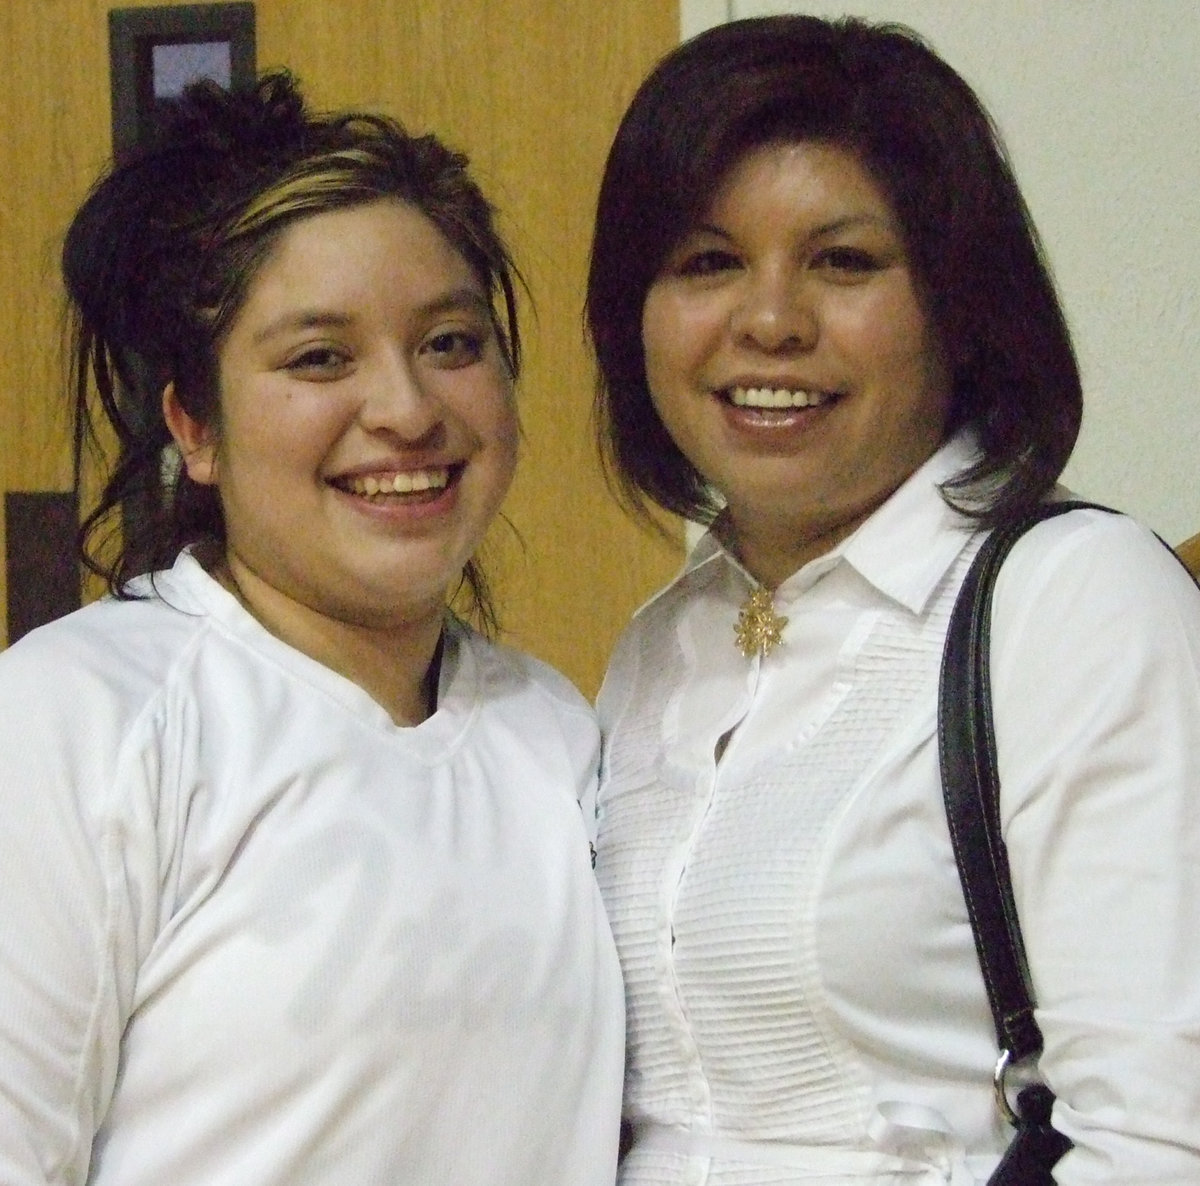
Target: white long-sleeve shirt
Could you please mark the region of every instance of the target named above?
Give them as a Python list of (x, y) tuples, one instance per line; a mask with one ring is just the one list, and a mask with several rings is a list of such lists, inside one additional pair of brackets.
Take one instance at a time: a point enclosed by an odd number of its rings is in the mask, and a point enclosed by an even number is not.
[[(777, 590), (776, 611), (788, 618), (782, 645), (765, 658), (745, 659), (734, 645), (734, 621), (753, 582), (709, 535), (697, 544), (682, 576), (642, 610), (618, 646), (599, 701), (605, 741), (598, 870), (626, 975), (629, 1035), (626, 1110), (641, 1134), (620, 1178), (627, 1186), (795, 1183), (825, 1181), (983, 1182), (1011, 1134), (992, 1106), (993, 1030), (945, 821), (936, 750), (936, 680), (950, 607), (980, 540), (940, 498), (935, 484), (962, 469), (971, 455), (961, 440), (944, 448), (838, 549), (804, 567)], [(1054, 1123), (1077, 1144), (1057, 1168), (1060, 1185), (1200, 1182), (1200, 593), (1152, 535), (1125, 517), (1082, 510), (1040, 525), (1010, 554), (996, 590), (991, 656), (1005, 835), (1046, 1045), (1040, 1070), (1058, 1095)]]
[(598, 736), (592, 712), (564, 679), (457, 626), (449, 626), (437, 711), (417, 728), (398, 728), (362, 689), (269, 635), (186, 554), (145, 602), (100, 602), (28, 636), (0, 657), (0, 1176), (4, 1186), (397, 1186), (408, 1183), (610, 1186), (614, 1173), (624, 1032), (619, 969), (591, 868), (589, 831), (577, 800), (593, 795)]

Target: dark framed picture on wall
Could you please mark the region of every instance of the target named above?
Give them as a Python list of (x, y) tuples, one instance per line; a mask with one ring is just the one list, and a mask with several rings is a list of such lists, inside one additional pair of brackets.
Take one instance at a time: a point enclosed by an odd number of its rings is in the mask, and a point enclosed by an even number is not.
[(180, 94), (185, 85), (200, 78), (209, 78), (229, 89), (252, 86), (255, 75), (255, 16), (253, 3), (225, 3), (113, 9), (109, 15), (113, 140), (114, 155), (121, 156), (150, 133), (161, 109)]

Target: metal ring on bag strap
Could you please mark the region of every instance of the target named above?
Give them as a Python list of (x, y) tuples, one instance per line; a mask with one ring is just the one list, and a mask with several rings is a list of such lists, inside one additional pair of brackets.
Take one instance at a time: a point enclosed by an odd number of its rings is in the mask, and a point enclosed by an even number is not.
[(1002, 1049), (994, 1069), (993, 1078), (993, 1085), (995, 1098), (998, 1109), (1008, 1123), (1014, 1127), (1018, 1125), (1019, 1117), (1009, 1103), (1006, 1088), (1006, 1075), (1011, 1062), (1011, 1052), (1007, 1049)]

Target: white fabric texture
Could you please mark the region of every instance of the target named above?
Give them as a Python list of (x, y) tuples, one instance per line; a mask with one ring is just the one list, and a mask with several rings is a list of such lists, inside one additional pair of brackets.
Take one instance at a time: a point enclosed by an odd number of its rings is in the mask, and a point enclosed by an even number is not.
[(590, 863), (598, 737), (593, 712), (564, 678), (455, 624), (448, 627), (437, 711), (417, 728), (399, 728), (361, 688), (272, 637), (187, 554), (156, 580), (158, 597), (132, 603), (105, 600), (29, 635), (0, 659), (0, 1171), (4, 1185), (185, 1186), (379, 1186), (412, 1183), (608, 1186), (614, 1177), (624, 1032), (619, 966)]
[[(626, 978), (628, 1033), (626, 1112), (642, 1136), (621, 1167), (625, 1186), (984, 1182), (1011, 1134), (992, 1105), (995, 1040), (944, 816), (936, 748), (936, 680), (950, 608), (981, 537), (942, 501), (936, 485), (965, 467), (971, 452), (961, 439), (946, 446), (834, 552), (805, 566), (777, 590), (776, 610), (788, 618), (782, 645), (765, 658), (744, 659), (734, 645), (734, 621), (753, 582), (709, 534), (698, 542), (682, 575), (640, 611), (618, 645), (598, 703), (606, 745), (599, 796), (599, 872)], [(1056, 1169), (1060, 1185), (1200, 1182), (1200, 594), (1163, 546), (1131, 519), (1088, 509), (1043, 523), (1017, 544), (999, 576), (993, 621), (992, 674), (1002, 788), (1002, 821), (1046, 1044), (1040, 1070), (1059, 1096), (1054, 1123), (1077, 1144)]]

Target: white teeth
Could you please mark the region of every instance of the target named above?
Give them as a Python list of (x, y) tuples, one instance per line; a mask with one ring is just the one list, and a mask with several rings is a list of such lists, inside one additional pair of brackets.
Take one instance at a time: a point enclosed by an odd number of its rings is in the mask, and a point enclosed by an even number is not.
[(402, 494), (444, 488), (449, 482), (449, 468), (440, 468), (403, 472), (398, 472), (391, 476), (378, 477), (372, 474), (349, 479), (346, 484), (353, 493), (369, 497), (377, 495)]
[(829, 392), (794, 390), (779, 388), (755, 387), (734, 387), (730, 389), (730, 402), (740, 407), (765, 408), (770, 409), (815, 407), (827, 401), (831, 397)]

